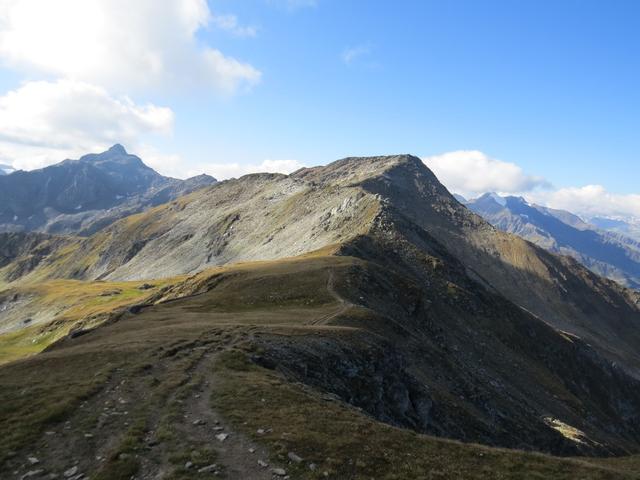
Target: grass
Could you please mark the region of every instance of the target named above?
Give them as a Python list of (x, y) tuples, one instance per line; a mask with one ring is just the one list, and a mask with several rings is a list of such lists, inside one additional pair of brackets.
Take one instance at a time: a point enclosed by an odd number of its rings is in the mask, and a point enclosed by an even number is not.
[(93, 352), (71, 360), (67, 358), (50, 358), (42, 370), (38, 369), (38, 361), (36, 365), (22, 362), (14, 364), (10, 370), (0, 369), (0, 430), (3, 434), (0, 438), (0, 465), (15, 450), (20, 448), (37, 438), (50, 426), (64, 421), (69, 414), (73, 413), (81, 402), (96, 393), (107, 380), (115, 367), (109, 358), (99, 352)]
[(0, 335), (0, 365), (38, 353), (48, 346), (59, 337), (59, 332), (42, 332), (40, 327), (35, 327), (23, 328), (19, 331)]
[(25, 314), (52, 311), (56, 312), (54, 319), (46, 324), (36, 325), (0, 335), (0, 365), (40, 352), (52, 343), (68, 334), (71, 329), (76, 327), (93, 328), (107, 319), (109, 315), (130, 305), (142, 302), (156, 294), (161, 289), (183, 278), (177, 277), (173, 279), (166, 279), (153, 283), (153, 288), (143, 290), (139, 288), (144, 282), (84, 282), (73, 280), (55, 280), (39, 283), (21, 285), (10, 290), (8, 296), (16, 294), (31, 299), (29, 305), (23, 309)]

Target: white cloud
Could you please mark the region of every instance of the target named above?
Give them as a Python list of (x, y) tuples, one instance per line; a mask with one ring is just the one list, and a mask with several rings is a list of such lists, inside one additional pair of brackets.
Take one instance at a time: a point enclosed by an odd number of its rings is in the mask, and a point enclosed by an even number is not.
[(236, 178), (247, 174), (263, 172), (280, 173), (288, 174), (305, 166), (297, 160), (274, 160), (268, 159), (258, 164), (241, 164), (236, 162), (228, 163), (208, 163), (198, 165), (187, 172), (187, 176), (192, 176), (204, 173), (214, 176), (217, 180), (222, 180), (235, 177)]
[(543, 178), (527, 174), (516, 164), (494, 159), (479, 151), (471, 150), (461, 150), (423, 158), (423, 162), (431, 169), (438, 178), (450, 191), (461, 194), (468, 198), (490, 191), (506, 194), (520, 193), (533, 190), (538, 187), (546, 187), (550, 186)]
[(17, 89), (9, 92), (0, 98), (0, 163), (11, 163), (15, 168), (30, 169), (61, 161), (65, 158), (73, 158), (88, 152), (100, 151), (116, 143), (123, 143), (129, 146), (136, 145), (143, 136), (153, 133), (168, 134), (172, 131), (174, 116), (170, 109), (149, 104), (139, 106), (126, 96), (115, 98), (109, 95), (105, 89), (85, 83), (71, 80), (61, 80), (54, 82), (39, 81), (26, 83)]
[(126, 91), (137, 88), (182, 88), (205, 87), (224, 94), (230, 94), (253, 85), (260, 80), (261, 74), (256, 68), (226, 55), (211, 46), (201, 45), (196, 38), (196, 33), (211, 23), (237, 32), (250, 33), (239, 26), (236, 17), (213, 17), (205, 0), (0, 0), (0, 60), (7, 66), (21, 71), (34, 72), (96, 84), (111, 89)]
[(626, 219), (640, 219), (640, 194), (617, 194), (607, 191), (605, 187), (600, 185), (589, 185), (577, 187), (555, 188), (543, 178), (525, 173), (517, 164), (494, 159), (479, 151), (456, 151), (423, 158), (424, 163), (429, 167), (443, 184), (452, 192), (461, 194), (468, 198), (472, 198), (487, 192), (494, 192), (522, 196), (529, 202), (553, 208), (566, 210), (579, 215), (586, 219), (597, 216)]
[[(163, 175), (178, 178), (186, 178), (190, 175), (185, 170), (185, 160), (179, 154), (173, 153), (165, 153), (146, 143), (142, 143), (128, 150), (141, 158), (144, 163)], [(196, 174), (204, 173), (203, 171)]]
[(370, 55), (371, 51), (370, 46), (366, 45), (358, 45), (360, 46), (351, 47), (347, 48), (343, 51), (341, 56), (342, 60), (346, 65), (350, 65), (354, 63), (358, 59), (364, 56)]
[(526, 195), (528, 201), (559, 209), (567, 210), (587, 218), (596, 216), (630, 218), (640, 218), (640, 194), (617, 194), (609, 192), (602, 185), (589, 185), (581, 187), (570, 187), (547, 191), (533, 192)]
[(240, 25), (237, 16), (230, 14), (226, 14), (220, 15), (220, 14), (212, 17), (211, 23), (218, 28), (226, 31), (235, 36), (242, 37), (255, 37), (257, 34), (257, 27)]

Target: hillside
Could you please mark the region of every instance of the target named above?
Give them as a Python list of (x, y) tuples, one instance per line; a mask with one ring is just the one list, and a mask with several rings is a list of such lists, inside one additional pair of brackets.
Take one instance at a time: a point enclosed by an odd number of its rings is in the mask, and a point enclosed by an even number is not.
[[(592, 273), (571, 259), (554, 255), (515, 236), (500, 231), (458, 203), (417, 157), (403, 156), (350, 158), (321, 167), (303, 169), (290, 175), (256, 174), (220, 183), (120, 221), (87, 238), (26, 234), (0, 235), (0, 279), (5, 282), (0, 304), (1, 344), (9, 338), (18, 346), (38, 337), (46, 352), (0, 367), (0, 426), (9, 433), (0, 445), (5, 471), (28, 472), (27, 458), (33, 455), (47, 472), (63, 472), (77, 462), (78, 471), (99, 478), (127, 478), (139, 471), (146, 477), (188, 478), (195, 467), (237, 478), (271, 478), (279, 467), (298, 478), (636, 478), (637, 457), (627, 457), (619, 462), (563, 459), (501, 448), (535, 451), (564, 456), (612, 456), (636, 454), (640, 449), (639, 308), (636, 294)], [(74, 288), (83, 293), (55, 306), (62, 313), (52, 321), (37, 314), (54, 289)], [(20, 312), (34, 311), (32, 330), (21, 340)]]
[(515, 197), (500, 197), (494, 194), (486, 194), (465, 204), (499, 229), (518, 235), (554, 253), (571, 256), (597, 274), (610, 278), (630, 288), (640, 289), (640, 243), (628, 237), (598, 229), (569, 212), (528, 204), (524, 199)]
[(121, 218), (157, 205), (215, 182), (212, 177), (202, 175), (184, 181), (162, 176), (144, 164), (139, 157), (127, 153), (121, 145), (115, 145), (101, 154), (88, 154), (77, 160), (66, 160), (58, 164), (37, 170), (8, 172), (9, 174), (0, 176), (0, 232), (38, 231), (52, 233), (69, 233), (88, 235)]

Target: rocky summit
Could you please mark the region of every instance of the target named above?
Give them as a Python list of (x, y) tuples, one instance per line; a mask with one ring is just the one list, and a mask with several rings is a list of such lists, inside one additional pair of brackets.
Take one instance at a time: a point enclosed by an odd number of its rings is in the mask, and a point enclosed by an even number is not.
[(517, 236), (499, 230), (457, 201), (416, 156), (397, 155), (346, 159), (288, 174), (255, 174), (210, 185), (117, 221), (84, 237), (22, 231), (0, 234), (0, 415), (0, 473), (25, 478), (48, 475), (97, 478), (333, 478), (338, 479), (509, 478), (614, 479), (638, 478), (640, 439), (640, 294), (585, 268), (572, 258), (556, 255)]

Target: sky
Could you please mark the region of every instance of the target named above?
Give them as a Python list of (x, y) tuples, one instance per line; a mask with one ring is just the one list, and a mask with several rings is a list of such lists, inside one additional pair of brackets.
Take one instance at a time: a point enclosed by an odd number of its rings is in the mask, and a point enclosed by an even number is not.
[(309, 0), (0, 0), (0, 163), (24, 169), (37, 168), (120, 143), (163, 174), (184, 177), (205, 172), (222, 179), (257, 171), (289, 171), (352, 156), (410, 153), (421, 157), (450, 190), (472, 197), (486, 191), (522, 195), (531, 201), (588, 215), (640, 217), (639, 157), (640, 147), (640, 2), (633, 0), (399, 0), (393, 1)]

